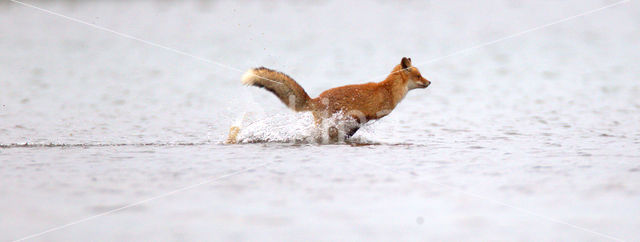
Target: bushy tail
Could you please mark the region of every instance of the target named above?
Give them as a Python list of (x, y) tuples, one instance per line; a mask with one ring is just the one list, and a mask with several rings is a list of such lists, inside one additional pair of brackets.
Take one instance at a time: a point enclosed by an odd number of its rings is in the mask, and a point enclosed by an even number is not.
[(310, 98), (303, 88), (293, 79), (287, 75), (283, 73), (263, 67), (251, 69), (244, 74), (242, 78), (242, 83), (246, 85), (251, 85), (264, 88), (273, 93), (286, 105), (290, 108), (296, 111), (305, 111), (310, 110)]

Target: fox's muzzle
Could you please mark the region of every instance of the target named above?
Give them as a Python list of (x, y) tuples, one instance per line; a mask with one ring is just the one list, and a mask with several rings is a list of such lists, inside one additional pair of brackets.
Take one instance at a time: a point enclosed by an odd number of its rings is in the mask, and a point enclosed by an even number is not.
[(420, 83), (420, 87), (423, 88), (427, 88), (431, 83), (431, 82), (425, 79), (424, 82)]

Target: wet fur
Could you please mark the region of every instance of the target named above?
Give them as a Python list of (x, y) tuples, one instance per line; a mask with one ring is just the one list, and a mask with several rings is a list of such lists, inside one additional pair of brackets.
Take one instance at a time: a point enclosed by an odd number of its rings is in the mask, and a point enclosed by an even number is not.
[[(411, 59), (404, 57), (400, 64), (396, 65), (386, 79), (381, 82), (351, 85), (333, 88), (323, 92), (317, 97), (312, 99), (294, 79), (283, 73), (263, 67), (251, 69), (243, 75), (242, 84), (251, 85), (263, 88), (273, 93), (286, 105), (293, 110), (298, 112), (305, 111), (312, 111), (317, 127), (322, 127), (323, 122), (327, 119), (334, 117), (338, 114), (346, 121), (356, 121), (356, 125), (347, 125), (340, 127), (328, 127), (328, 134), (333, 141), (343, 138), (348, 138), (354, 135), (361, 125), (371, 120), (379, 119), (389, 114), (406, 95), (409, 90), (419, 88), (425, 88), (431, 83), (421, 75), (417, 68), (411, 66)], [(338, 137), (339, 133), (343, 133), (345, 137)]]

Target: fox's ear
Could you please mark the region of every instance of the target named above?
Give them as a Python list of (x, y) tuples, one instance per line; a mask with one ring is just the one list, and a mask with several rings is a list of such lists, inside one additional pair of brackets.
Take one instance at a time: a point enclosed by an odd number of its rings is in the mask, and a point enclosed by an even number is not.
[(411, 59), (406, 57), (403, 57), (401, 61), (401, 67), (404, 69), (411, 67)]

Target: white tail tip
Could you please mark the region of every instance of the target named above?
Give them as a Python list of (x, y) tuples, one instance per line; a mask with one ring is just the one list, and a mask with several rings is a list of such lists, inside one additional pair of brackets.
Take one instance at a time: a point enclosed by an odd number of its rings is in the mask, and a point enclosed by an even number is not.
[(242, 81), (242, 84), (247, 85), (253, 85), (255, 81), (254, 75), (255, 76), (255, 70), (253, 69), (251, 69), (249, 70), (243, 74), (241, 81)]

